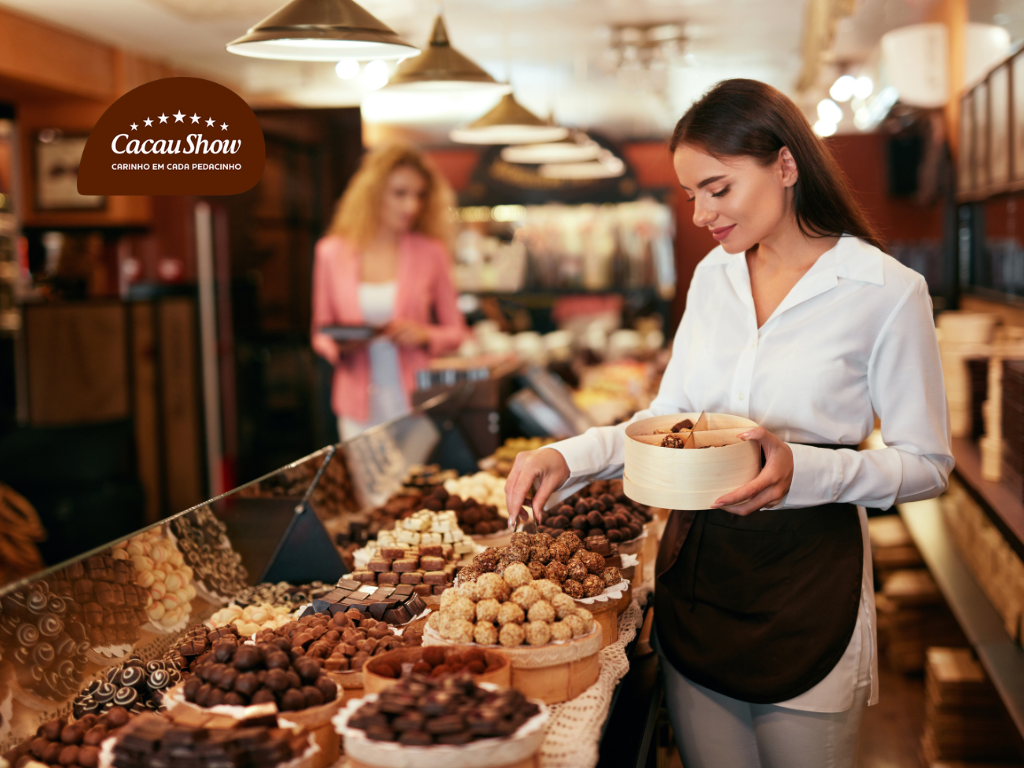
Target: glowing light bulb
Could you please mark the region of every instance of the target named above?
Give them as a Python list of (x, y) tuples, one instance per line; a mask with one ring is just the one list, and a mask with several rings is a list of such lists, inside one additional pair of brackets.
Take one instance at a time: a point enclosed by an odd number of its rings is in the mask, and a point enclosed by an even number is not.
[(843, 102), (847, 101), (854, 95), (857, 81), (851, 75), (841, 75), (832, 86), (829, 93), (836, 102)]
[(823, 99), (817, 106), (817, 113), (819, 118), (826, 122), (837, 124), (842, 119), (843, 115), (842, 109), (835, 102), (830, 99)]
[(866, 99), (873, 93), (873, 82), (871, 78), (867, 76), (862, 76), (857, 78), (854, 90), (854, 95), (860, 99)]
[(823, 119), (820, 119), (814, 124), (813, 129), (816, 134), (822, 137), (830, 136), (836, 133), (837, 127), (836, 123), (830, 122)]
[(378, 90), (387, 84), (389, 77), (387, 64), (382, 60), (375, 60), (366, 64), (363, 69), (360, 79), (361, 84), (368, 90)]
[(335, 67), (335, 71), (338, 77), (343, 80), (351, 80), (358, 76), (360, 72), (360, 65), (358, 61), (350, 58), (346, 58), (339, 61)]

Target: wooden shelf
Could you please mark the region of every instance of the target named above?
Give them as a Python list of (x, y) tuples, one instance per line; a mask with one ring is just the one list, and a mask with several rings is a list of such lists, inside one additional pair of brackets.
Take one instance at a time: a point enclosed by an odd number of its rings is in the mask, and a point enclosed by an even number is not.
[(1024, 650), (1014, 644), (1003, 628), (1002, 620), (970, 572), (957, 551), (936, 500), (898, 505), (898, 509), (936, 583), (998, 692), (1019, 732), (1024, 737)]
[(955, 463), (955, 473), (965, 484), (982, 506), (1018, 555), (1024, 559), (1024, 500), (1009, 483), (994, 483), (982, 479), (980, 451), (977, 445), (967, 438), (953, 438), (952, 447)]

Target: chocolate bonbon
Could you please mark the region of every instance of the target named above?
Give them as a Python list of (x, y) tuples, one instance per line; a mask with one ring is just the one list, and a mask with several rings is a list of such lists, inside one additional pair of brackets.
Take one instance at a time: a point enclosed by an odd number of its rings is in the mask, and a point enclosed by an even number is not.
[(562, 504), (543, 511), (538, 531), (556, 536), (563, 530), (576, 530), (582, 538), (597, 534), (603, 534), (612, 542), (629, 541), (641, 535), (644, 524), (652, 519), (649, 507), (635, 502), (623, 494), (621, 479), (596, 481), (565, 500)]
[(117, 733), (129, 722), (130, 716), (125, 708), (115, 707), (103, 715), (88, 714), (76, 723), (68, 724), (61, 719), (50, 720), (39, 727), (34, 738), (27, 740), (5, 756), (14, 768), (24, 768), (31, 760), (57, 768), (96, 768), (99, 762), (100, 744), (109, 736)]
[(428, 746), (434, 744), (465, 744), (476, 740), (510, 736), (540, 711), (538, 706), (513, 689), (494, 691), (479, 687), (466, 671), (457, 675), (435, 678), (414, 674), (400, 680), (380, 693), (376, 700), (365, 703), (348, 718), (347, 727), (365, 732), (367, 737), (374, 740), (400, 743), (409, 746)]
[(164, 658), (172, 662), (185, 673), (191, 671), (194, 665), (202, 660), (216, 642), (222, 639), (232, 640), (237, 643), (240, 639), (236, 627), (233, 625), (212, 629), (202, 625), (192, 625), (186, 632), (184, 636), (167, 651)]
[(72, 705), (72, 714), (77, 720), (91, 713), (102, 713), (115, 706), (137, 713), (147, 710), (158, 710), (163, 708), (163, 691), (181, 680), (181, 671), (174, 662), (159, 660), (144, 662), (137, 656), (133, 656), (121, 665), (107, 670), (103, 679), (97, 679), (81, 690)]
[(242, 589), (246, 584), (248, 573), (241, 563), (241, 557), (231, 546), (224, 523), (216, 517), (209, 507), (204, 506), (189, 513), (172, 519), (169, 523), (185, 562), (192, 570), (194, 580), (198, 582), (208, 591), (217, 595), (230, 596)]

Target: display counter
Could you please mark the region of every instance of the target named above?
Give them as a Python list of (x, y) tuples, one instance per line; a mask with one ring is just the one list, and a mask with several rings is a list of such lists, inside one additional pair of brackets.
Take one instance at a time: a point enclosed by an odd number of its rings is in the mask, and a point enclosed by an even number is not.
[[(296, 676), (294, 690), (284, 681), (287, 702), (279, 694), (276, 707), (311, 733), (310, 754), (301, 757), (299, 745), (270, 740), (281, 755), (312, 768), (324, 768), (338, 761), (337, 730), (327, 715), (362, 693), (362, 681), (342, 674), (358, 652), (371, 653), (370, 647), (399, 648), (416, 642), (431, 608), (435, 611), (444, 587), (418, 583), (422, 571), (445, 574), (454, 570), (448, 528), (439, 528), (438, 555), (419, 544), (417, 571), (376, 573), (364, 563), (350, 573), (337, 542), (366, 530), (368, 511), (390, 499), (417, 467), (442, 456), (453, 403), (464, 402), (472, 383), (465, 383), (420, 404), (409, 414), (338, 445), (329, 446), (265, 476), (101, 548), (0, 589), (0, 750), (19, 768), (35, 764), (90, 768), (109, 764), (112, 741), (101, 759), (86, 735), (87, 727), (130, 733), (152, 747), (170, 717), (176, 729), (213, 729), (246, 720), (262, 701), (257, 689), (268, 686), (276, 666)], [(532, 766), (593, 766), (613, 747), (615, 765), (646, 763), (657, 706), (650, 706), (656, 686), (648, 648), (635, 640), (648, 608), (650, 589), (640, 566), (624, 599), (612, 615), (611, 636), (597, 658), (598, 680), (575, 698), (550, 706), (543, 742)], [(316, 657), (308, 640), (295, 639), (302, 608), (317, 639), (331, 629), (360, 644), (330, 666), (324, 652), (313, 669), (304, 654)], [(109, 724), (111, 706), (140, 716), (171, 703), (158, 727), (148, 720)], [(233, 669), (229, 685), (188, 674), (203, 663)], [(267, 643), (299, 643), (272, 663)], [(255, 662), (244, 648), (246, 637), (265, 645)], [(259, 685), (231, 685), (246, 673), (266, 675)], [(374, 586), (346, 584), (367, 573), (373, 576)], [(626, 675), (642, 653), (647, 655), (639, 675)], [(76, 723), (64, 745), (59, 744), (66, 723)], [(355, 602), (362, 614), (341, 613)], [(616, 723), (606, 732), (610, 710)], [(320, 721), (309, 714), (324, 710)]]

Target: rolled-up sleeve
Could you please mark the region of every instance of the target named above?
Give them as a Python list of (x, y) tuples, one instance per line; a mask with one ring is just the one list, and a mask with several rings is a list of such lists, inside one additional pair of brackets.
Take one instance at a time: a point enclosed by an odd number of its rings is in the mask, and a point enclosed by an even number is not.
[(897, 502), (907, 502), (934, 497), (946, 490), (954, 462), (950, 446), (951, 440), (948, 410), (929, 294), (924, 279), (913, 280), (879, 332), (868, 365), (868, 385), (873, 408), (880, 420), (884, 449), (863, 451), (822, 449), (793, 443), (794, 473), (791, 488), (780, 507), (807, 507), (830, 502), (848, 502), (874, 508), (887, 508)]

